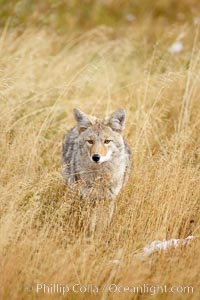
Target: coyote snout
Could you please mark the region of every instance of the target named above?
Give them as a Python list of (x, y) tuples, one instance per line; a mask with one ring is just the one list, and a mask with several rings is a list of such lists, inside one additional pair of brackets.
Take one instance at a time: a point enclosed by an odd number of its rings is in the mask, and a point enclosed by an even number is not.
[(97, 163), (100, 163), (101, 156), (98, 154), (94, 154), (92, 157), (93, 161)]
[(88, 140), (88, 146), (90, 159), (96, 163), (98, 163), (100, 164), (107, 161), (111, 159), (112, 153), (112, 147), (108, 145), (111, 141), (112, 140), (105, 139), (107, 140), (102, 140), (102, 138), (97, 136), (96, 135), (95, 140)]
[(95, 200), (104, 199), (115, 199), (122, 187), (126, 183), (130, 169), (130, 150), (122, 135), (125, 124), (125, 111), (121, 109), (116, 112), (109, 117), (101, 119), (91, 116), (89, 116), (77, 109), (74, 109), (74, 114), (77, 125), (71, 129), (64, 139), (63, 146), (62, 163), (63, 173), (66, 183), (71, 184), (76, 182), (80, 183), (81, 194), (83, 198), (87, 198)]

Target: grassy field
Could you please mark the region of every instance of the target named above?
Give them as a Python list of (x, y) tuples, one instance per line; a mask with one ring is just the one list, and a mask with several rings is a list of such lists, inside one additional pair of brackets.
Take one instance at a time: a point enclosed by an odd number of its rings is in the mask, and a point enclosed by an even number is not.
[[(0, 122), (1, 142), (0, 146), (1, 164), (0, 168), (1, 238), (1, 300), (40, 299), (152, 299), (200, 299), (199, 285), (200, 281), (199, 238), (200, 224), (200, 39), (198, 24), (158, 24), (146, 19), (146, 22), (138, 22), (117, 29), (102, 25), (83, 31), (72, 31), (62, 35), (47, 28), (10, 28), (9, 24), (1, 30), (0, 43)], [(118, 108), (125, 108), (127, 113), (127, 125), (124, 133), (132, 150), (133, 166), (130, 181), (117, 200), (112, 222), (106, 231), (89, 237), (85, 229), (89, 221), (87, 209), (82, 211), (76, 194), (69, 193), (64, 185), (61, 173), (61, 149), (63, 136), (74, 124), (73, 107), (77, 107), (89, 114), (103, 116), (112, 112)], [(102, 287), (117, 284), (123, 286), (136, 286), (141, 285), (194, 286), (194, 293), (139, 294), (120, 292), (112, 293)], [(176, 238), (185, 238), (190, 235), (194, 235), (194, 240), (187, 246), (142, 258), (135, 255), (152, 241)], [(79, 284), (83, 285), (92, 284), (99, 287), (99, 293), (79, 293), (71, 292), (65, 295), (32, 291), (27, 289), (40, 283), (70, 285)], [(172, 53), (168, 50), (175, 41), (182, 42), (183, 49), (179, 53)]]

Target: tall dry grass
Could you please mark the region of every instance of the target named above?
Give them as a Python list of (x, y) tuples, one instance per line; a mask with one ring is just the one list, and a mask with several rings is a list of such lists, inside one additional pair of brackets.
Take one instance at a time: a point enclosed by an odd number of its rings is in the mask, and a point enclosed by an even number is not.
[[(42, 30), (11, 31), (7, 28), (1, 33), (0, 44), (0, 75), (1, 181), (0, 196), (1, 208), (1, 299), (145, 299), (153, 296), (122, 293), (114, 294), (100, 291), (97, 295), (90, 294), (50, 295), (25, 290), (27, 287), (41, 283), (51, 284), (55, 283), (72, 285), (76, 283), (97, 285), (101, 289), (105, 284), (113, 283), (132, 286), (140, 284), (194, 286), (195, 293), (155, 295), (153, 299), (199, 299), (200, 294), (198, 289), (200, 265), (199, 257), (200, 199), (200, 137), (199, 132), (200, 126), (200, 42), (197, 28), (191, 27), (149, 28), (149, 24), (141, 25), (119, 32), (106, 27), (100, 27), (84, 33), (59, 36), (55, 33)], [(61, 176), (61, 147), (63, 136), (74, 124), (72, 111), (76, 106), (88, 113), (103, 116), (122, 106), (127, 112), (127, 123), (125, 134), (132, 150), (133, 166), (130, 181), (117, 200), (112, 222), (108, 229), (94, 236), (88, 236), (85, 227), (89, 221), (87, 209), (82, 212), (77, 195), (67, 192)], [(183, 238), (193, 234), (196, 238), (188, 247), (153, 255), (145, 259), (137, 259), (134, 255), (150, 242), (160, 239)], [(183, 51), (175, 56), (169, 53), (168, 48), (177, 38), (181, 38), (184, 46)]]

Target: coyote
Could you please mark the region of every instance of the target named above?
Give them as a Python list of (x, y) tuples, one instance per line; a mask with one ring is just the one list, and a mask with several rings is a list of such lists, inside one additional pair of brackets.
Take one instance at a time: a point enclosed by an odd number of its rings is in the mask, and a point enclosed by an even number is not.
[(63, 142), (62, 159), (62, 171), (66, 184), (72, 185), (79, 182), (81, 196), (83, 199), (94, 200), (109, 199), (114, 200), (127, 181), (129, 176), (131, 165), (131, 153), (128, 145), (121, 134), (124, 128), (126, 116), (123, 109), (118, 110), (109, 117), (101, 119), (91, 116), (89, 116), (75, 108), (74, 111), (74, 115), (77, 125), (71, 129), (65, 137)]

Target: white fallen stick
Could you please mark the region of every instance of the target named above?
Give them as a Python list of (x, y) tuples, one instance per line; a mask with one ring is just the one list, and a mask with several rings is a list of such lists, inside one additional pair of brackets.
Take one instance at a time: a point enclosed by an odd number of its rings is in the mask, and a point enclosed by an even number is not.
[(143, 254), (148, 256), (149, 255), (154, 252), (161, 252), (162, 250), (166, 251), (172, 248), (176, 248), (175, 249), (179, 246), (184, 246), (190, 243), (190, 241), (195, 237), (191, 236), (186, 237), (188, 238), (182, 239), (173, 239), (161, 241), (154, 241), (150, 244), (143, 248)]
[(167, 251), (168, 250), (173, 248), (175, 249), (180, 246), (184, 246), (190, 243), (193, 238), (194, 240), (194, 236), (188, 236), (187, 238), (183, 239), (176, 239), (164, 240), (162, 241), (158, 240), (154, 241), (145, 247), (143, 249), (141, 252), (134, 254), (134, 257), (139, 257), (137, 256), (143, 257), (148, 256), (155, 252)]
[[(147, 257), (153, 253), (157, 252), (161, 253), (163, 251), (167, 251), (171, 249), (175, 249), (179, 247), (188, 245), (194, 238), (194, 236), (188, 236), (187, 238), (183, 239), (178, 239), (162, 240), (164, 241), (157, 240), (152, 242), (145, 247), (144, 246), (143, 250), (139, 251), (138, 252), (133, 254), (133, 257), (136, 258), (143, 258)], [(121, 257), (119, 260), (118, 258), (110, 261), (110, 262), (114, 264), (120, 264), (122, 261)]]

